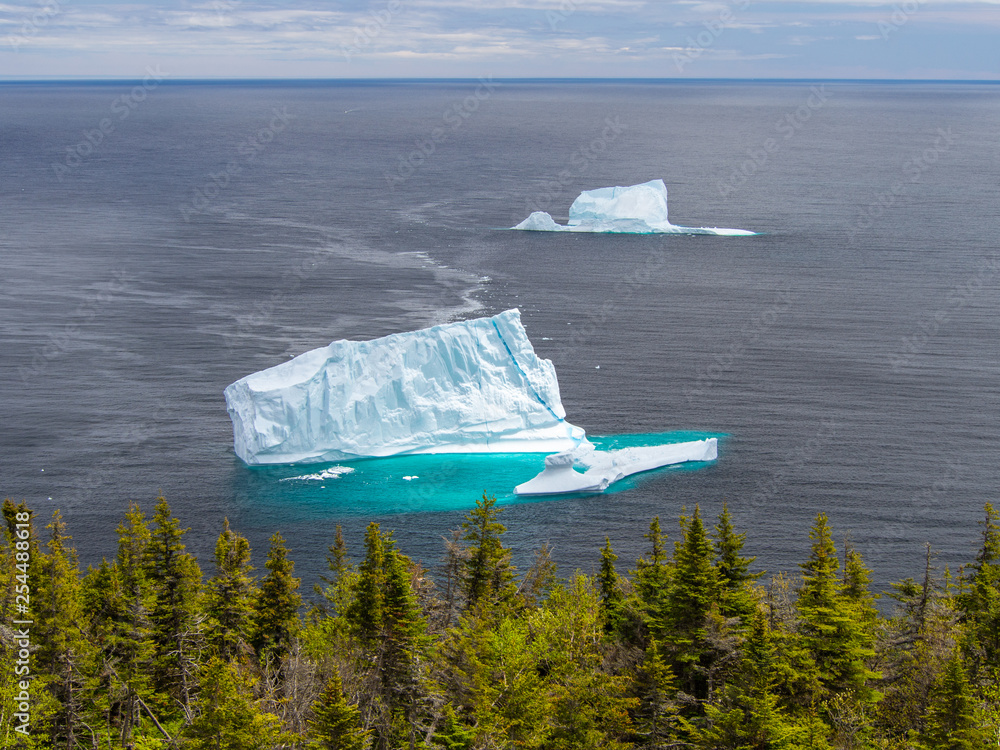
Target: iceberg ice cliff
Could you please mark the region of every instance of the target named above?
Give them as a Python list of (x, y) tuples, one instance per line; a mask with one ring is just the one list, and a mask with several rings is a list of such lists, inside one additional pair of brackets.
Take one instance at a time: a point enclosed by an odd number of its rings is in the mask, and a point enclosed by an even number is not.
[(224, 394), (233, 425), (235, 453), (248, 465), (327, 462), (403, 454), (505, 452), (554, 452), (571, 450), (585, 440), (585, 431), (566, 422), (553, 363), (537, 356), (520, 321), (519, 310), (512, 309), (495, 316), (444, 325), (367, 341), (337, 341), (241, 379), (227, 387)]
[(615, 482), (627, 476), (665, 466), (694, 461), (709, 461), (717, 459), (717, 438), (703, 440), (652, 446), (633, 447), (607, 451), (596, 450), (588, 443), (584, 443), (572, 450), (547, 456), (544, 470), (534, 478), (517, 486), (514, 493), (520, 496), (564, 494), (571, 493), (601, 493)]
[(661, 178), (646, 183), (625, 187), (607, 187), (582, 192), (570, 207), (568, 225), (557, 224), (549, 214), (544, 212), (535, 212), (512, 229), (535, 231), (569, 231), (573, 232), (650, 234), (657, 233), (721, 235), (726, 236), (745, 236), (756, 234), (747, 230), (710, 227), (693, 228), (674, 225), (668, 221), (667, 189)]

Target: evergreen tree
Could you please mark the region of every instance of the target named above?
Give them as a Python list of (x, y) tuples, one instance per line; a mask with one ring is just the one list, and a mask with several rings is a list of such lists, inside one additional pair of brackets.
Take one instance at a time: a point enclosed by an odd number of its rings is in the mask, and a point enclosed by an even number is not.
[(332, 586), (336, 584), (340, 579), (350, 568), (350, 564), (348, 560), (347, 549), (343, 536), (341, 524), (337, 524), (335, 528), (335, 535), (334, 542), (328, 548), (327, 560), (328, 568), (330, 572), (330, 576), (321, 576), (321, 580)]
[(256, 590), (250, 563), (251, 551), (248, 539), (231, 530), (227, 517), (215, 548), (216, 575), (206, 584), (205, 611), (207, 616), (208, 642), (216, 654), (227, 662), (247, 652), (252, 634), (252, 619)]
[(109, 728), (116, 727), (122, 745), (127, 746), (140, 719), (142, 702), (152, 700), (153, 690), (151, 677), (154, 649), (150, 616), (156, 598), (146, 563), (151, 534), (141, 508), (132, 503), (118, 528), (118, 553), (113, 563), (103, 561), (97, 570), (91, 569), (84, 581), (84, 600), (89, 613), (92, 636), (100, 646), (100, 687), (105, 696), (102, 707)]
[(967, 624), (969, 635), (966, 651), (970, 658), (970, 666), (975, 674), (1000, 669), (1000, 513), (990, 504), (985, 505), (985, 520), (981, 522), (983, 542), (974, 563), (962, 580), (962, 587), (958, 599), (963, 622)]
[(347, 701), (339, 674), (335, 671), (320, 697), (313, 705), (313, 719), (309, 721), (310, 750), (367, 750), (371, 742), (371, 731), (363, 729), (360, 709)]
[(154, 598), (150, 619), (154, 649), (154, 678), (157, 689), (179, 702), (185, 710), (189, 710), (195, 686), (200, 636), (198, 618), (198, 601), (201, 584), (201, 572), (194, 557), (186, 552), (183, 537), (187, 530), (181, 529), (178, 519), (172, 517), (169, 505), (162, 495), (157, 501), (146, 551), (146, 564)]
[(956, 649), (932, 688), (930, 702), (924, 721), (924, 727), (919, 736), (919, 745), (927, 750), (976, 750), (985, 747), (985, 740), (976, 724), (974, 709), (974, 700), (960, 652)]
[(598, 578), (602, 614), (605, 632), (609, 634), (616, 632), (622, 618), (622, 609), (624, 598), (621, 587), (621, 582), (615, 567), (615, 561), (619, 558), (612, 550), (609, 537), (606, 537), (606, 544), (601, 550), (601, 566)]
[(281, 533), (277, 532), (270, 537), (270, 545), (265, 567), (268, 573), (261, 581), (253, 612), (252, 645), (263, 661), (274, 658), (279, 664), (298, 632), (300, 625), (298, 612), (301, 605), (301, 597), (298, 592), (300, 579), (293, 577), (294, 564), (290, 559)]
[(468, 555), (462, 575), (463, 589), (468, 606), (472, 608), (482, 602), (508, 601), (515, 591), (513, 584), (514, 569), (510, 562), (511, 551), (502, 545), (501, 538), (507, 529), (497, 520), (502, 509), (496, 508), (496, 497), (488, 497), (484, 492), (481, 499), (477, 500), (476, 507), (468, 513), (462, 527), (464, 531), (463, 540), (468, 543)]
[(875, 654), (863, 626), (855, 618), (855, 606), (842, 592), (842, 585), (838, 577), (839, 563), (826, 516), (820, 513), (809, 535), (813, 542), (810, 560), (802, 564), (803, 582), (798, 598), (797, 606), (801, 621), (799, 629), (816, 666), (819, 681), (824, 691), (855, 691), (860, 698), (873, 701), (878, 698), (867, 685), (869, 679), (878, 676), (867, 668), (866, 661)]
[(959, 634), (958, 621), (951, 599), (945, 593), (933, 570), (931, 548), (927, 544), (924, 573), (921, 584), (910, 578), (893, 585), (889, 596), (900, 603), (902, 611), (888, 622), (881, 622), (884, 631), (885, 697), (879, 704), (880, 722), (889, 732), (902, 735), (922, 723), (930, 697), (931, 688), (953, 651)]
[(50, 723), (50, 741), (53, 748), (63, 747), (72, 750), (83, 737), (83, 702), (90, 686), (86, 676), (91, 670), (92, 649), (81, 627), (85, 621), (81, 585), (76, 553), (69, 545), (71, 541), (60, 513), (57, 509), (47, 529), (51, 532), (47, 546), (48, 550), (41, 563), (42, 574), (35, 590), (35, 633), (39, 649), (35, 656), (36, 668), (46, 676), (45, 680), (59, 707)]
[(283, 739), (278, 716), (262, 711), (253, 697), (253, 681), (237, 666), (213, 656), (204, 667), (200, 681), (200, 689), (195, 709), (196, 717), (185, 733), (189, 739), (185, 746), (194, 750), (260, 750), (274, 747)]
[(756, 558), (741, 556), (747, 534), (735, 532), (727, 504), (724, 504), (715, 527), (716, 534), (715, 551), (719, 582), (722, 588), (720, 600), (720, 612), (725, 616), (737, 616), (747, 623), (756, 609), (756, 600), (748, 585), (760, 577), (761, 573), (750, 573), (749, 569)]
[(378, 523), (373, 522), (366, 528), (365, 539), (365, 557), (359, 567), (359, 575), (356, 587), (356, 594), (346, 615), (356, 634), (364, 645), (371, 647), (377, 643), (381, 636), (385, 625), (386, 553), (384, 539)]
[(634, 679), (634, 693), (638, 700), (638, 705), (634, 708), (636, 737), (642, 746), (662, 747), (675, 735), (680, 724), (679, 716), (680, 708), (676, 699), (677, 689), (675, 676), (657, 641), (653, 640), (646, 651), (642, 664), (637, 668)]
[(327, 604), (320, 608), (322, 612), (339, 618), (344, 615), (352, 597), (352, 590), (354, 583), (354, 566), (350, 563), (341, 526), (337, 524), (334, 541), (328, 548), (328, 553), (326, 557), (329, 574), (320, 576), (325, 586), (316, 585), (314, 589), (316, 593), (321, 594)]
[(529, 615), (529, 628), (535, 639), (534, 645), (543, 656), (541, 667), (551, 698), (550, 723), (552, 729), (545, 746), (554, 750), (609, 750), (622, 747), (622, 740), (631, 730), (628, 712), (638, 702), (624, 695), (628, 686), (627, 677), (607, 673), (602, 669), (605, 647), (602, 631), (601, 605), (592, 581), (578, 572), (571, 580), (555, 588), (540, 609)]
[(411, 585), (410, 560), (397, 552), (391, 534), (382, 535), (379, 525), (373, 522), (367, 527), (365, 541), (365, 558), (359, 567), (357, 594), (347, 611), (346, 617), (364, 650), (364, 661), (378, 665), (376, 703), (371, 711), (381, 714), (376, 740), (379, 747), (384, 747), (402, 732), (414, 739), (415, 714), (422, 689), (418, 659), (424, 644), (425, 623)]
[(750, 630), (744, 643), (740, 665), (732, 680), (726, 687), (721, 702), (706, 705), (706, 726), (699, 727), (689, 724), (691, 740), (696, 747), (714, 750), (790, 750), (794, 748), (827, 747), (824, 730), (812, 745), (808, 740), (810, 734), (816, 734), (816, 725), (808, 721), (804, 725), (787, 714), (781, 706), (777, 692), (776, 668), (778, 664), (774, 640), (763, 613), (758, 610), (751, 615)]
[(670, 588), (671, 570), (666, 551), (667, 534), (662, 533), (658, 515), (652, 519), (648, 533), (644, 536), (651, 543), (648, 558), (642, 557), (638, 559), (634, 576), (635, 590), (643, 620), (653, 639), (662, 638), (665, 634), (669, 613), (668, 597)]
[(462, 722), (455, 710), (453, 705), (449, 703), (444, 706), (443, 712), (443, 720), (441, 726), (434, 735), (434, 745), (447, 750), (471, 750), (474, 744), (476, 733), (475, 729), (469, 727)]
[(501, 747), (542, 748), (551, 733), (549, 720), (552, 710), (552, 698), (543, 674), (547, 671), (545, 645), (532, 637), (531, 628), (525, 613), (505, 609), (491, 617), (480, 616), (478, 612), (468, 612), (448, 634), (440, 649), (442, 679), (457, 708), (461, 708), (471, 725), (477, 727), (476, 747)]
[(716, 609), (721, 590), (718, 578), (718, 572), (713, 563), (713, 545), (705, 531), (700, 515), (700, 509), (696, 507), (693, 517), (686, 524), (683, 539), (675, 551), (674, 570), (668, 596), (668, 618), (660, 624), (660, 631), (651, 629), (653, 635), (671, 646), (674, 661), (678, 666), (678, 676), (686, 692), (700, 698), (708, 697), (708, 685), (704, 677), (714, 656), (712, 647), (708, 640), (709, 615)]

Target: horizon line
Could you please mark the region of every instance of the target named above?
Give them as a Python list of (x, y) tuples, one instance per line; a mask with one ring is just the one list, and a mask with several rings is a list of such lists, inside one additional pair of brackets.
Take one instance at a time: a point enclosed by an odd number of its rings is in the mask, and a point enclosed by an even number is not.
[[(595, 83), (606, 82), (673, 83), (709, 83), (713, 82), (770, 83), (806, 82), (811, 83), (880, 83), (943, 84), (1000, 84), (1000, 79), (890, 78), (769, 77), (639, 77), (629, 76), (607, 77), (552, 77), (544, 76), (522, 77), (495, 77), (491, 75), (474, 77), (390, 77), (382, 76), (360, 77), (338, 77), (208, 78), (165, 78), (159, 81), (159, 85), (195, 84), (304, 83), (374, 83), (381, 82), (404, 83), (475, 82), (487, 78), (492, 81), (526, 83)], [(132, 83), (145, 80), (141, 77), (93, 76), (0, 76), (0, 84), (63, 83)]]

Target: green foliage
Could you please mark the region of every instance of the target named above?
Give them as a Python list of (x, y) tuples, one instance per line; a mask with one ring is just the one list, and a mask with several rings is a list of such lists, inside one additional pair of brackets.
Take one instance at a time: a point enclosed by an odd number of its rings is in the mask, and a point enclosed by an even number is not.
[(722, 615), (740, 617), (742, 621), (748, 622), (756, 609), (756, 599), (748, 585), (757, 579), (763, 574), (750, 572), (750, 567), (756, 558), (741, 556), (747, 534), (735, 532), (727, 503), (724, 504), (715, 527), (716, 536), (715, 543), (716, 566), (719, 582), (722, 588), (719, 600), (719, 608)]
[(361, 713), (358, 707), (348, 702), (344, 693), (340, 676), (335, 672), (328, 682), (322, 694), (313, 705), (313, 717), (309, 722), (310, 750), (365, 750), (369, 747), (371, 731), (362, 728)]
[(412, 738), (423, 678), (420, 665), (420, 658), (425, 645), (426, 624), (411, 583), (411, 561), (397, 551), (391, 534), (382, 534), (378, 523), (371, 523), (365, 532), (365, 558), (359, 567), (355, 597), (349, 605), (345, 617), (359, 649), (362, 663), (377, 665), (377, 672), (372, 676), (373, 690), (365, 710), (379, 717), (375, 740), (380, 748), (405, 736)]
[(247, 674), (234, 664), (212, 657), (204, 667), (196, 707), (197, 717), (185, 733), (189, 739), (185, 746), (194, 750), (256, 750), (273, 747), (281, 740), (280, 720), (272, 714), (262, 711), (253, 697), (253, 682)]
[(551, 713), (552, 701), (541, 673), (545, 652), (541, 644), (533, 639), (527, 620), (509, 611), (489, 619), (471, 613), (461, 618), (458, 626), (450, 632), (442, 646), (444, 681), (455, 703), (477, 728), (477, 746), (512, 745), (523, 748), (542, 748), (549, 733), (547, 718)]
[(600, 603), (592, 582), (588, 577), (578, 573), (567, 584), (556, 587), (541, 608), (529, 616), (530, 629), (534, 636), (534, 644), (545, 656), (541, 666), (552, 707), (552, 730), (545, 747), (552, 748), (614, 748), (622, 746), (615, 738), (626, 732), (630, 724), (629, 712), (635, 702), (625, 696), (628, 682), (626, 676), (609, 674), (601, 670), (604, 653), (603, 626)]
[(620, 579), (615, 567), (615, 562), (618, 558), (612, 549), (609, 537), (606, 537), (605, 545), (601, 550), (601, 565), (598, 577), (601, 607), (605, 632), (609, 634), (616, 632), (621, 624), (624, 599)]
[(218, 538), (215, 551), (216, 575), (207, 582), (204, 606), (207, 617), (208, 643), (215, 653), (226, 661), (247, 654), (252, 635), (251, 626), (257, 592), (250, 562), (251, 554), (250, 545), (246, 538), (231, 530), (228, 519), (224, 519), (223, 530)]
[(99, 646), (100, 709), (104, 712), (109, 729), (114, 729), (123, 747), (131, 741), (134, 728), (140, 721), (140, 702), (153, 700), (154, 690), (151, 676), (155, 651), (150, 616), (156, 598), (146, 562), (151, 533), (141, 510), (137, 505), (130, 505), (124, 520), (118, 526), (118, 554), (112, 563), (103, 560), (98, 570), (91, 569), (84, 580), (83, 598), (90, 620), (91, 637)]
[(803, 582), (798, 598), (797, 606), (801, 622), (799, 629), (807, 649), (812, 657), (822, 691), (821, 698), (830, 692), (853, 691), (866, 700), (875, 701), (879, 697), (868, 687), (868, 680), (878, 676), (866, 667), (867, 662), (874, 654), (866, 622), (857, 620), (858, 603), (843, 594), (843, 586), (838, 576), (839, 563), (826, 516), (820, 512), (810, 534), (813, 544), (810, 559), (802, 564)]
[(185, 552), (183, 537), (187, 530), (181, 529), (178, 519), (173, 517), (166, 499), (161, 496), (157, 501), (146, 549), (146, 563), (148, 580), (151, 585), (153, 603), (149, 617), (154, 651), (154, 679), (157, 688), (186, 707), (190, 705), (195, 685), (197, 652), (201, 635), (197, 629), (197, 615), (201, 582), (201, 572), (194, 557)]
[(974, 674), (1000, 669), (1000, 513), (990, 504), (985, 504), (985, 519), (980, 522), (982, 529), (982, 543), (974, 564), (969, 567), (967, 575), (963, 578), (958, 603), (963, 620), (973, 638), (965, 645)]
[(270, 545), (265, 567), (268, 572), (261, 582), (254, 608), (251, 644), (263, 660), (272, 659), (279, 662), (287, 651), (300, 626), (298, 611), (302, 602), (298, 591), (300, 579), (293, 577), (294, 563), (289, 559), (285, 541), (281, 534), (277, 532), (270, 537)]
[(651, 545), (648, 556), (637, 559), (634, 581), (636, 604), (648, 631), (654, 639), (665, 636), (669, 614), (668, 599), (672, 572), (665, 548), (667, 536), (662, 532), (658, 515), (651, 520), (648, 534), (644, 535)]
[(696, 507), (694, 514), (684, 525), (684, 539), (676, 546), (672, 577), (667, 598), (666, 618), (649, 629), (654, 637), (669, 646), (681, 685), (687, 693), (699, 698), (707, 698), (709, 688), (706, 677), (715, 658), (716, 643), (709, 643), (709, 628), (719, 631), (726, 631), (726, 624), (717, 616), (722, 590), (718, 576), (718, 571), (713, 562), (714, 550), (700, 516), (700, 509)]
[(956, 649), (946, 664), (944, 671), (937, 678), (931, 691), (930, 701), (924, 720), (924, 727), (919, 736), (918, 746), (927, 750), (976, 750), (985, 746), (984, 739), (976, 722), (972, 693), (960, 652)]
[(83, 707), (93, 686), (87, 675), (93, 673), (91, 662), (95, 650), (83, 631), (84, 617), (82, 590), (76, 553), (69, 545), (71, 539), (66, 532), (66, 527), (57, 509), (47, 529), (51, 532), (47, 545), (48, 553), (41, 558), (41, 576), (35, 587), (35, 622), (33, 636), (39, 648), (34, 657), (36, 668), (47, 673), (46, 684), (59, 706), (50, 718), (49, 731), (53, 746), (74, 747), (83, 732)]
[(476, 730), (463, 723), (451, 703), (444, 705), (442, 725), (434, 735), (434, 745), (449, 750), (470, 750), (474, 745)]
[(633, 691), (639, 703), (633, 710), (635, 717), (636, 737), (644, 744), (659, 745), (675, 734), (679, 725), (679, 705), (676, 699), (677, 687), (674, 673), (665, 659), (658, 643), (654, 640), (646, 651), (642, 664), (637, 668), (634, 676)]
[(316, 586), (314, 591), (323, 595), (326, 602), (326, 608), (331, 610), (328, 614), (338, 617), (345, 613), (350, 603), (353, 593), (355, 581), (354, 566), (349, 562), (347, 548), (343, 535), (341, 525), (337, 524), (335, 531), (335, 540), (328, 548), (327, 562), (330, 575), (320, 576), (321, 580), (325, 583), (325, 587)]
[(1000, 669), (994, 667), (1000, 521), (987, 505), (982, 548), (954, 585), (933, 572), (929, 547), (923, 580), (897, 583), (890, 595), (899, 608), (889, 618), (879, 613), (870, 589), (871, 575), (859, 554), (847, 548), (840, 566), (826, 517), (818, 517), (800, 583), (779, 574), (760, 587), (725, 506), (710, 538), (698, 508), (681, 522), (681, 534), (669, 558), (658, 518), (649, 525), (649, 548), (631, 577), (619, 574), (609, 538), (602, 549), (600, 571), (593, 579), (578, 573), (559, 583), (547, 544), (517, 588), (494, 500), (483, 497), (447, 546), (448, 588), (439, 589), (376, 523), (366, 529), (364, 559), (352, 566), (339, 528), (329, 552), (324, 606), (311, 609), (301, 627), (299, 585), (281, 535), (272, 536), (264, 579), (254, 582), (249, 542), (224, 524), (215, 549), (215, 572), (204, 585), (196, 561), (185, 551), (183, 530), (161, 497), (151, 523), (134, 504), (118, 527), (118, 554), (81, 575), (68, 531), (57, 512), (44, 542), (11, 536), (24, 506), (5, 501), (0, 537), (0, 611), (10, 623), (22, 577), (31, 582), (35, 679), (30, 684), (32, 735), (15, 734), (17, 640), (11, 627), (0, 627), (0, 746), (16, 748), (206, 748), (398, 750), (701, 748), (705, 750), (976, 750), (1000, 743)]
[(463, 590), (469, 609), (483, 603), (508, 601), (515, 591), (513, 583), (515, 571), (510, 561), (511, 551), (502, 545), (501, 538), (507, 528), (497, 520), (502, 509), (496, 508), (496, 497), (488, 497), (484, 492), (482, 499), (477, 500), (476, 507), (468, 513), (462, 525), (464, 532), (462, 539), (468, 543), (467, 557), (462, 574)]

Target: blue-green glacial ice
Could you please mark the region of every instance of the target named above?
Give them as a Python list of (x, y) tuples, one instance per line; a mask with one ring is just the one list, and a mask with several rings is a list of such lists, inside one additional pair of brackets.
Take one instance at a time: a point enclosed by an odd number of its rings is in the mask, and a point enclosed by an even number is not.
[[(337, 341), (236, 381), (224, 390), (233, 429), (235, 454), (251, 466), (296, 466), (296, 474), (277, 473), (278, 481), (352, 485), (363, 475), (380, 476), (376, 482), (383, 490), (390, 475), (411, 487), (428, 487), (427, 474), (441, 478), (441, 466), (460, 473), (481, 462), (474, 476), (502, 477), (510, 483), (494, 492), (534, 495), (601, 492), (626, 476), (684, 462), (706, 462), (716, 460), (716, 438), (616, 446), (606, 450), (587, 439), (584, 429), (567, 422), (553, 363), (537, 356), (520, 320), (517, 308), (496, 315), (363, 341)], [(485, 462), (459, 458), (420, 463), (420, 456), (493, 456)], [(373, 468), (371, 459), (396, 462)]]

